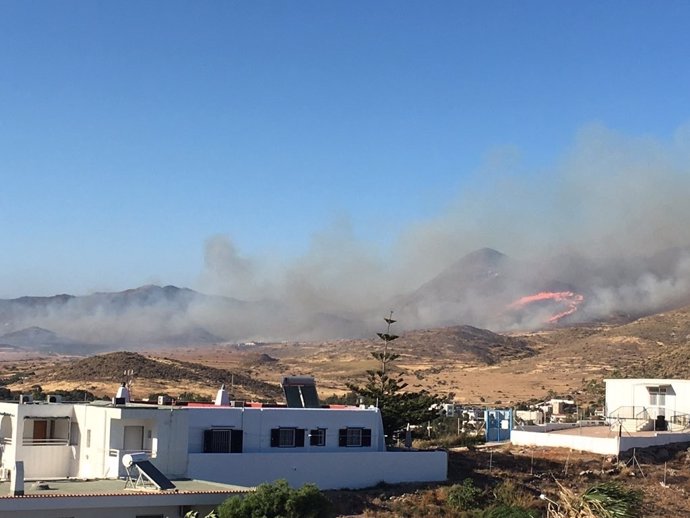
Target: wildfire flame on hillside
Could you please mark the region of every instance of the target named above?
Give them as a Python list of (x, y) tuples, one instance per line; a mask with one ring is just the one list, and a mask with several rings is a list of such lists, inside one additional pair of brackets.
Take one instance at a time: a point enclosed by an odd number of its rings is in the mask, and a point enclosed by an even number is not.
[(567, 316), (572, 314), (577, 311), (578, 307), (584, 300), (584, 296), (570, 291), (565, 291), (561, 292), (540, 292), (535, 294), (522, 297), (509, 305), (509, 309), (522, 309), (534, 303), (544, 301), (551, 301), (561, 303), (565, 306), (564, 310), (550, 317), (547, 322), (550, 323), (555, 323)]

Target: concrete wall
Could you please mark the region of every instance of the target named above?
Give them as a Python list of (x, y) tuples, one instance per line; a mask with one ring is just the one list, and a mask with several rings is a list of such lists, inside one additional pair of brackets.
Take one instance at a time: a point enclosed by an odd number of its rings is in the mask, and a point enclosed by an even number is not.
[[(230, 427), (243, 430), (243, 451), (247, 453), (270, 452), (276, 454), (290, 453), (294, 449), (288, 448), (270, 448), (270, 429), (281, 427), (294, 427), (306, 430), (305, 445), (300, 451), (316, 450), (320, 453), (327, 451), (343, 451), (338, 445), (338, 429), (348, 427), (360, 427), (372, 429), (372, 447), (361, 449), (367, 451), (385, 451), (383, 429), (379, 409), (342, 409), (336, 410), (318, 409), (253, 408), (207, 407), (188, 409), (192, 414), (189, 425), (189, 453), (203, 453), (203, 431), (215, 427)], [(309, 429), (326, 428), (326, 445), (322, 447), (310, 447), (308, 434)]]
[(117, 460), (110, 457), (110, 430), (109, 421), (120, 417), (121, 408), (110, 408), (87, 405), (74, 405), (75, 418), (80, 428), (80, 441), (77, 448), (78, 454), (78, 462), (74, 468), (79, 478), (112, 478), (118, 476)]
[(690, 442), (690, 433), (667, 433), (661, 432), (647, 436), (627, 436), (603, 438), (574, 435), (530, 432), (512, 430), (511, 441), (514, 445), (523, 446), (561, 447), (607, 455), (616, 455), (620, 452), (624, 452), (636, 448), (642, 448), (652, 446), (661, 446), (681, 442)]
[(659, 446), (681, 442), (690, 442), (690, 433), (665, 433), (661, 432), (651, 436), (622, 436), (620, 439), (620, 451), (623, 452), (636, 448), (642, 448), (652, 446)]
[(547, 433), (532, 432), (513, 430), (511, 434), (511, 443), (515, 445), (524, 446), (561, 447), (607, 455), (617, 455), (619, 448), (618, 437), (605, 438), (597, 437), (590, 437), (583, 435), (574, 435)]
[(70, 446), (64, 445), (37, 445), (22, 448), (21, 459), (24, 463), (24, 467), (25, 479), (33, 480), (45, 478), (65, 478), (70, 469), (71, 457), (71, 450)]
[(188, 476), (197, 479), (247, 486), (254, 486), (264, 482), (269, 482), (284, 478), (293, 486), (299, 486), (305, 483), (314, 483), (322, 489), (351, 488), (360, 488), (373, 486), (382, 481), (389, 483), (428, 481), (445, 481), (447, 477), (447, 455), (446, 451), (421, 452), (348, 452), (304, 453), (285, 452), (281, 454), (278, 461), (276, 455), (269, 453), (215, 454), (189, 454)]
[[(143, 450), (151, 452), (153, 463), (163, 472), (172, 477), (184, 475), (187, 469), (186, 457), (189, 421), (186, 409), (173, 408), (160, 410), (156, 407), (146, 408), (109, 407), (107, 408), (82, 405), (75, 407), (76, 420), (79, 424), (81, 432), (80, 442), (78, 446), (79, 467), (77, 476), (85, 478), (116, 478), (126, 473), (120, 459), (126, 453), (124, 449), (124, 431), (126, 426), (143, 426)], [(87, 443), (90, 429), (90, 447)]]

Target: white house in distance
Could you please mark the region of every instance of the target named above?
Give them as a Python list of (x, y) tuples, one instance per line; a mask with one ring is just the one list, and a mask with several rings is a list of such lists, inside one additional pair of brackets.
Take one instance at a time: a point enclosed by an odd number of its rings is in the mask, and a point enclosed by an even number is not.
[(606, 379), (606, 403), (608, 420), (615, 420), (626, 432), (648, 431), (652, 430), (661, 431), (681, 431), (687, 429), (690, 422), (690, 380), (654, 379)]
[[(301, 407), (229, 402), (222, 388), (214, 404), (163, 405), (128, 402), (126, 393), (112, 402), (62, 403), (59, 397), (49, 396), (48, 402), (34, 402), (26, 397), (21, 403), (0, 402), (0, 478), (9, 479), (22, 462), (25, 480), (49, 480), (68, 479), (114, 481), (123, 488), (126, 469), (122, 461), (127, 454), (146, 452), (153, 466), (167, 479), (189, 479), (215, 485), (215, 492), (230, 492), (283, 478), (295, 486), (313, 482), (323, 489), (368, 487), (382, 482), (445, 481), (447, 474), (447, 454), (443, 451), (386, 451), (380, 410), (376, 408), (340, 406), (308, 407), (307, 393), (296, 389), (286, 393), (287, 398)], [(116, 514), (112, 516), (179, 516), (184, 506), (194, 505), (194, 497), (190, 495), (184, 503), (174, 502), (175, 514), (165, 513)], [(0, 515), (18, 502), (26, 506), (32, 495), (0, 497)], [(46, 494), (34, 499), (37, 504), (43, 501), (44, 511), (34, 515), (49, 518), (54, 515), (45, 513)], [(228, 494), (219, 494), (216, 504), (225, 499)], [(32, 516), (27, 507), (21, 516)], [(66, 516), (63, 510), (53, 516)], [(68, 516), (82, 516), (72, 511)], [(101, 518), (108, 515), (98, 511)]]
[(570, 424), (550, 424), (542, 426), (527, 426), (514, 430), (511, 435), (511, 442), (518, 445), (563, 447), (603, 454), (615, 454), (637, 448), (690, 441), (690, 380), (656, 379), (606, 379), (606, 419), (598, 426), (591, 426), (594, 422), (581, 422)]

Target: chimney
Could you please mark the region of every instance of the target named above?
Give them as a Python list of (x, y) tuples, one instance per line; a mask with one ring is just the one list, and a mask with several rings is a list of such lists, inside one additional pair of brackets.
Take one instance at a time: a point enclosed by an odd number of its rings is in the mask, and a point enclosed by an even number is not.
[(14, 496), (24, 496), (24, 470), (23, 461), (16, 461), (13, 469), (11, 473), (10, 492)]
[(116, 394), (116, 400), (124, 400), (124, 403), (129, 403), (130, 401), (130, 396), (129, 391), (126, 385), (127, 384), (123, 382), (119, 388)]
[(229, 396), (225, 388), (225, 385), (223, 384), (217, 393), (214, 403), (217, 406), (229, 406)]

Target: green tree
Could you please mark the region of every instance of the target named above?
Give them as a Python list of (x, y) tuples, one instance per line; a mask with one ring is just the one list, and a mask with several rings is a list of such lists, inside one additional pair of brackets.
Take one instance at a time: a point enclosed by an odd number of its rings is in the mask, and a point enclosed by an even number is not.
[(426, 391), (412, 392), (403, 391), (407, 386), (402, 377), (392, 374), (392, 364), (400, 355), (391, 351), (389, 344), (396, 339), (397, 335), (391, 333), (391, 325), (396, 322), (392, 317), (392, 310), (390, 316), (383, 319), (387, 324), (387, 329), (385, 333), (377, 333), (379, 337), (384, 343), (383, 351), (375, 351), (371, 353), (374, 358), (380, 362), (380, 368), (373, 370), (368, 370), (365, 384), (361, 386), (350, 383), (346, 384), (349, 389), (363, 398), (366, 403), (378, 406), (381, 412), (387, 442), (392, 444), (395, 432), (405, 429), (407, 424), (416, 425), (425, 423), (438, 417), (438, 412), (432, 409), (433, 405), (440, 403), (440, 398)]
[(224, 501), (218, 509), (218, 518), (329, 518), (333, 516), (331, 503), (314, 484), (307, 484), (298, 489), (291, 488), (285, 479), (271, 484), (262, 484), (257, 487), (256, 491), (243, 497), (235, 496)]

